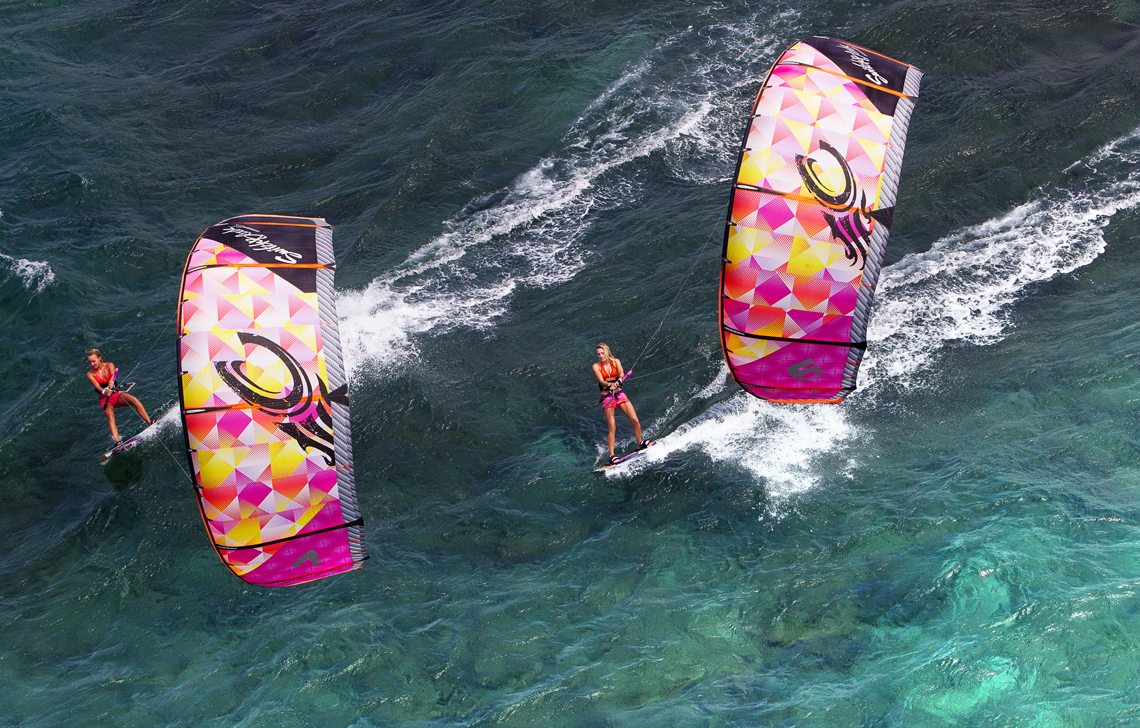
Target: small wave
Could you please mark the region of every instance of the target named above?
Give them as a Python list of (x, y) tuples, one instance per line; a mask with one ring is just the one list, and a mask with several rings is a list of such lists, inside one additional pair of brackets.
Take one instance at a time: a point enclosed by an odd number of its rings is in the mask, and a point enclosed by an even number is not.
[(17, 276), (22, 280), (24, 287), (37, 293), (42, 291), (55, 280), (55, 275), (49, 264), (42, 261), (32, 261), (22, 258), (15, 258), (0, 253), (0, 263), (7, 267), (11, 273)]

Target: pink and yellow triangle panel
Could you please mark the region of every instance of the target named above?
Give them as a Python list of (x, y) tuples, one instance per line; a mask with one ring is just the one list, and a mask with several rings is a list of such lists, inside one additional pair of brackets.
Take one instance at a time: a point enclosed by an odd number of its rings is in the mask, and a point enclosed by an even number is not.
[(322, 219), (251, 215), (228, 219), (209, 228), (193, 246), (184, 272), (179, 314), (180, 396), (187, 450), (203, 522), (218, 555), (232, 572), (248, 583), (264, 586), (293, 585), (358, 568), (367, 557), (355, 491), (346, 383), (336, 322), (331, 229)]
[(724, 242), (721, 284), (722, 347), (733, 377), (747, 391), (766, 400), (794, 402), (840, 402), (853, 388), (864, 349), (868, 315), (893, 213), (906, 133), (922, 73), (913, 67), (869, 50), (830, 38), (812, 37), (793, 45), (778, 58), (756, 98), (740, 154)]

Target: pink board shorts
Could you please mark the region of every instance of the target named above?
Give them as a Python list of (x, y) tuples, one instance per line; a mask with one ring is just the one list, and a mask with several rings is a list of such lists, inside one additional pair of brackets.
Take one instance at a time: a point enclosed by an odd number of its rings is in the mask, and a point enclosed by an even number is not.
[(117, 407), (119, 399), (122, 393), (118, 391), (113, 391), (109, 397), (99, 396), (99, 404), (101, 409), (105, 409), (109, 402), (112, 408)]
[(620, 405), (629, 401), (624, 392), (620, 391), (613, 394), (604, 394), (599, 401), (604, 409), (621, 407)]

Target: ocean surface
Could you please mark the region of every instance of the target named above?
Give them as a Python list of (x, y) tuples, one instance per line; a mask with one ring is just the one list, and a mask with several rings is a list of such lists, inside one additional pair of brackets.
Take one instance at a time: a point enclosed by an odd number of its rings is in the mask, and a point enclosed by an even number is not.
[[(1140, 5), (1134, 0), (861, 0), (300, 2), (0, 1), (0, 726), (522, 726), (1083, 727), (1140, 725)], [(350, 372), (358, 492), (371, 559), (356, 573), (272, 591), (243, 585), (212, 553), (188, 479), (176, 404), (174, 313), (184, 255), (204, 228), (231, 215), (256, 212), (326, 217), (335, 227), (341, 326)], [(926, 73), (910, 129), (895, 219), (858, 389), (842, 406), (773, 406), (745, 396), (725, 373), (717, 330), (719, 256), (729, 184), (748, 108), (771, 62), (786, 45), (814, 33), (841, 37), (915, 65)], [(598, 340), (638, 368), (626, 388), (656, 448), (606, 476), (593, 473), (606, 447), (590, 366)], [(99, 347), (163, 426), (155, 437), (103, 469), (96, 462), (111, 440), (85, 374), (85, 348)], [(142, 422), (122, 408), (119, 427), (130, 435)], [(633, 445), (629, 423), (619, 416), (619, 449)]]

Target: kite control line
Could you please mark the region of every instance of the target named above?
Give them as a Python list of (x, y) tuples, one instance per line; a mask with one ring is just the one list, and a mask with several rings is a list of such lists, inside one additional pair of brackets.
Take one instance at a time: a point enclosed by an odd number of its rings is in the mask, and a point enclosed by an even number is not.
[(697, 257), (686, 275), (653, 334), (649, 338), (628, 372), (627, 375), (632, 372), (646, 352), (668, 318), (669, 314), (679, 298), (681, 294), (687, 286), (688, 282), (696, 268), (709, 244), (715, 235), (715, 228), (702, 246)]

